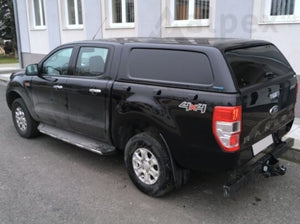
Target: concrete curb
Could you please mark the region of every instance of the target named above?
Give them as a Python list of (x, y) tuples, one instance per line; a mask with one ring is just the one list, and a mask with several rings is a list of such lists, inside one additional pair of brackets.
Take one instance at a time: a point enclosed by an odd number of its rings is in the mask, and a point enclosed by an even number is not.
[(7, 86), (8, 81), (0, 79), (0, 85)]
[(0, 83), (1, 85), (5, 85), (6, 86), (10, 78), (10, 74), (8, 77), (8, 75), (0, 74)]
[(288, 151), (283, 154), (282, 155), (280, 158), (293, 162), (298, 163), (300, 164), (300, 150), (298, 149), (290, 148)]
[(0, 75), (3, 74), (5, 74), (10, 73), (10, 74), (14, 72), (20, 71), (20, 69), (13, 69), (9, 70), (2, 70), (4, 71), (0, 70)]

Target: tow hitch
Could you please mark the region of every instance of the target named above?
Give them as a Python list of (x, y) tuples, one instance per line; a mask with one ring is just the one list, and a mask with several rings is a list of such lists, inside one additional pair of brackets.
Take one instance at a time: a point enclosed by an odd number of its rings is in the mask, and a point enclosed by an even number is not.
[(270, 159), (266, 161), (262, 168), (262, 172), (263, 174), (266, 178), (274, 176), (281, 176), (285, 174), (287, 169), (285, 166), (281, 165), (279, 165), (279, 161), (276, 158), (272, 157)]
[(279, 156), (290, 148), (291, 148), (294, 143), (294, 139), (288, 138), (285, 142), (275, 143), (271, 145), (265, 150), (266, 154), (263, 154), (258, 158), (254, 161), (251, 161), (237, 171), (230, 175), (229, 181), (223, 186), (224, 197), (229, 197), (233, 192), (237, 192), (240, 188), (246, 184), (251, 176), (256, 173), (261, 174), (266, 178), (276, 176), (281, 176), (285, 174), (287, 169), (285, 166), (279, 164), (279, 160), (277, 159)]

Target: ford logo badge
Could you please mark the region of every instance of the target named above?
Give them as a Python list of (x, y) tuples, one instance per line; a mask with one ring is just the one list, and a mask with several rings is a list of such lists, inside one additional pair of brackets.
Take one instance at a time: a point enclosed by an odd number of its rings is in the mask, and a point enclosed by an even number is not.
[(279, 98), (280, 94), (280, 93), (281, 92), (278, 91), (274, 92), (270, 94), (269, 93), (269, 98), (272, 100)]
[(272, 115), (278, 112), (279, 110), (279, 109), (278, 105), (276, 105), (272, 107), (269, 111), (270, 114)]

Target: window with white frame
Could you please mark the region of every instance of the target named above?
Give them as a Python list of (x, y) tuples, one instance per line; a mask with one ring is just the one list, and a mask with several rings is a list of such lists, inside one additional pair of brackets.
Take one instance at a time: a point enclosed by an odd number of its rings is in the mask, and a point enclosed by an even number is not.
[(134, 17), (134, 0), (111, 0), (109, 5), (110, 17), (110, 23), (111, 27), (123, 27), (121, 26), (128, 27), (133, 27), (134, 25), (135, 18)]
[(43, 0), (31, 0), (32, 14), (32, 18), (33, 28), (36, 29), (41, 29), (45, 28), (45, 19), (44, 8), (44, 4)]
[(178, 26), (182, 25), (193, 26), (193, 25), (198, 26), (205, 25), (203, 26), (209, 25), (210, 9), (210, 0), (171, 0), (171, 25), (175, 26), (180, 25)]
[(66, 25), (67, 28), (83, 28), (82, 8), (82, 5), (81, 0), (64, 0), (65, 17)]
[(264, 22), (271, 22), (269, 23), (275, 22), (273, 23), (280, 22), (300, 22), (300, 0), (265, 0), (264, 3)]

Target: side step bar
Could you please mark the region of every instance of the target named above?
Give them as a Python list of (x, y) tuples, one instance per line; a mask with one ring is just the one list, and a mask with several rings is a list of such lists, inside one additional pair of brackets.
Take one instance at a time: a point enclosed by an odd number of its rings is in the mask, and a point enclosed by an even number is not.
[(97, 153), (101, 155), (110, 155), (115, 153), (116, 151), (115, 147), (112, 146), (101, 142), (97, 140), (93, 139), (74, 133), (57, 128), (46, 124), (41, 123), (38, 127), (38, 130), (42, 133), (63, 141), (77, 146), (84, 149)]

